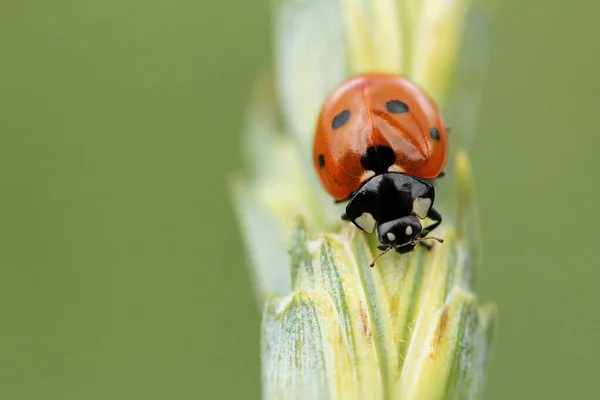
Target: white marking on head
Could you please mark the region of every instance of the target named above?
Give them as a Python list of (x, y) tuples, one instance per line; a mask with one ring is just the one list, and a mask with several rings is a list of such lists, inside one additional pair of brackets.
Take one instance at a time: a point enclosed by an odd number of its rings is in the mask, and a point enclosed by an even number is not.
[(361, 176), (360, 181), (361, 183), (365, 182), (375, 176), (375, 172), (373, 171), (367, 171)]
[(425, 219), (431, 207), (432, 202), (431, 199), (427, 198), (416, 198), (413, 202), (413, 213), (417, 215), (420, 219)]
[(393, 165), (388, 168), (388, 172), (394, 172), (401, 173), (405, 172), (404, 169), (397, 165)]
[(374, 230), (376, 222), (373, 217), (370, 213), (365, 212), (360, 216), (354, 220), (355, 224), (365, 231), (371, 234)]
[(411, 226), (409, 226), (411, 225), (407, 226), (405, 232), (407, 236), (411, 236), (413, 232), (413, 230)]
[(388, 232), (386, 236), (387, 236), (387, 237), (390, 242), (393, 242), (396, 238), (394, 234), (390, 232)]

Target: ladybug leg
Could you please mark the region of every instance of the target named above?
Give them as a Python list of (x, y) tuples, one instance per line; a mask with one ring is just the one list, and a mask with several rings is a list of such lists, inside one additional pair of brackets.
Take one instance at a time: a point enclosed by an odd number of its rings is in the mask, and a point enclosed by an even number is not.
[[(404, 246), (393, 248), (395, 249), (397, 253), (402, 254), (407, 253), (413, 250), (415, 246), (414, 242), (413, 244), (408, 244)], [(378, 249), (383, 251), (387, 250), (390, 246), (388, 245), (378, 245), (377, 247)], [(417, 242), (421, 245), (427, 248), (427, 249), (431, 249), (431, 245), (421, 242)]]
[(432, 249), (432, 245), (424, 242), (422, 241), (418, 241), (419, 245), (423, 247), (428, 251)]
[[(419, 238), (423, 238), (427, 236), (430, 232), (436, 228), (441, 224), (442, 218), (439, 212), (432, 207), (429, 212), (427, 217), (431, 219), (435, 222), (424, 229), (420, 233)], [(417, 242), (427, 250), (431, 250), (433, 246), (431, 244), (421, 241)]]
[[(432, 231), (440, 225), (442, 221), (442, 219), (441, 214), (434, 208), (432, 206), (427, 216), (427, 217), (433, 220), (435, 222), (430, 225), (422, 230), (420, 236), (422, 238), (426, 236)], [(429, 246), (430, 249), (431, 247), (432, 246), (419, 242), (426, 247)]]
[(409, 243), (407, 245), (395, 248), (395, 251), (400, 254), (405, 254), (413, 251), (416, 245), (416, 243)]
[(350, 219), (346, 212), (345, 212), (341, 215), (341, 219), (344, 221), (350, 221)]

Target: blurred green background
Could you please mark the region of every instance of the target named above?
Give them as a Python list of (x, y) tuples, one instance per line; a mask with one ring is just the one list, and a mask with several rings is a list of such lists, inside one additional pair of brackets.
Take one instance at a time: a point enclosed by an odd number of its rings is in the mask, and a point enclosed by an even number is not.
[[(242, 245), (225, 186), (226, 173), (241, 166), (239, 139), (242, 113), (256, 74), (270, 62), (270, 35), (268, 1), (122, 1), (3, 1), (0, 14), (0, 399), (138, 399), (259, 398), (259, 313), (251, 296)], [(600, 7), (593, 2), (503, 0), (493, 27), (491, 63), (483, 94), (478, 135), (470, 148), (477, 179), (485, 247), (485, 265), (476, 288), (483, 299), (496, 301), (500, 310), (500, 323), (486, 399), (539, 399), (595, 398), (600, 329), (596, 227), (600, 220), (596, 206), (600, 165), (600, 135), (597, 120), (600, 89), (600, 31), (596, 17)]]

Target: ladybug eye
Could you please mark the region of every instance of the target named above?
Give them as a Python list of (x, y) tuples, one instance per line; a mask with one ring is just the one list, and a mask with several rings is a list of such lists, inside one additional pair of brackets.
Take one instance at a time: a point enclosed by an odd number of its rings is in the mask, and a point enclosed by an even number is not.
[(393, 114), (403, 114), (409, 111), (409, 108), (407, 104), (399, 100), (391, 100), (386, 103), (386, 107), (387, 111)]
[(348, 109), (341, 112), (333, 118), (331, 125), (333, 130), (336, 130), (344, 126), (349, 120), (351, 115), (350, 110), (349, 111)]
[(435, 141), (440, 141), (440, 136), (439, 131), (436, 127), (432, 127), (429, 132), (430, 135), (432, 139), (437, 140)]

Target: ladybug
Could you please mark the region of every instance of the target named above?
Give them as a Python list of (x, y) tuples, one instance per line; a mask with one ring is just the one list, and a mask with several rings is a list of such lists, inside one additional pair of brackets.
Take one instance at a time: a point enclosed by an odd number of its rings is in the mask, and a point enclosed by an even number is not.
[[(369, 73), (350, 78), (334, 90), (324, 104), (318, 120), (313, 149), (314, 166), (324, 189), (338, 202), (349, 201), (342, 219), (350, 221), (363, 231), (370, 233), (377, 229), (380, 250), (385, 250), (378, 257), (392, 249), (400, 253), (412, 252), (417, 243), (429, 248), (422, 240), (428, 239), (443, 240), (426, 236), (442, 222), (441, 214), (434, 208), (435, 190), (431, 180), (443, 176), (448, 150), (447, 128), (438, 108), (425, 92), (403, 76), (379, 73)], [(423, 229), (421, 221), (427, 217), (434, 222)]]

